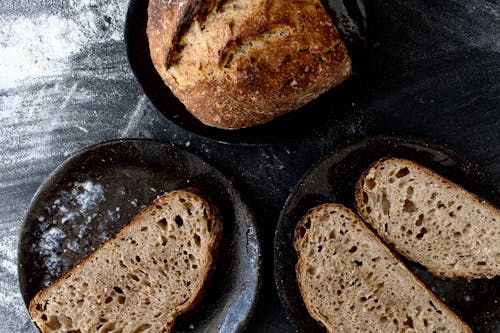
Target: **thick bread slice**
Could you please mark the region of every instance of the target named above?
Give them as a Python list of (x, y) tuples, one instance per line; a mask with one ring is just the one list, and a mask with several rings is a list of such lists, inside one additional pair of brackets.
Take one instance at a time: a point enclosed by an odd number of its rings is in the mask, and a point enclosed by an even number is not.
[(193, 308), (202, 296), (209, 276), (215, 266), (215, 258), (222, 231), (221, 221), (217, 208), (199, 195), (197, 190), (189, 189), (170, 192), (162, 195), (115, 235), (68, 272), (37, 294), (30, 303), (30, 314), (42, 332), (98, 332), (102, 333), (135, 332), (166, 332), (170, 331), (177, 316)]
[(149, 0), (147, 32), (152, 63), (163, 80), (194, 116), (207, 125), (225, 129), (237, 129), (265, 123), (283, 114), (301, 107), (342, 82), (352, 73), (352, 63), (338, 31), (320, 0), (234, 0), (230, 1), (218, 0)]
[(415, 163), (404, 159), (391, 158), (381, 160), (372, 165), (361, 177), (356, 187), (356, 204), (363, 219), (371, 225), (383, 239), (404, 256), (427, 267), (432, 273), (444, 277), (460, 277), (469, 278), (492, 277), (500, 274), (500, 210), (454, 183)]
[(356, 214), (346, 207), (336, 204), (325, 204), (312, 209), (298, 224), (295, 230), (295, 246), (298, 256), (296, 267), (297, 279), (304, 302), (311, 316), (325, 326), (328, 332), (444, 332), (472, 332), (470, 328), (463, 322), (397, 259)]

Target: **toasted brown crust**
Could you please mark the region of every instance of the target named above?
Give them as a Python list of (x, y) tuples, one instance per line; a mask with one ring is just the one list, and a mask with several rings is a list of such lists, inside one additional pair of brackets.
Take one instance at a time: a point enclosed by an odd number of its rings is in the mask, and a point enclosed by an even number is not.
[(207, 208), (208, 219), (213, 221), (214, 232), (213, 233), (215, 237), (210, 247), (211, 261), (209, 265), (207, 265), (209, 269), (206, 273), (206, 278), (202, 280), (202, 284), (197, 288), (197, 292), (194, 293), (194, 297), (186, 303), (190, 303), (188, 308), (183, 309), (183, 311), (176, 314), (176, 316), (194, 309), (202, 300), (211, 281), (211, 278), (216, 267), (219, 245), (222, 238), (222, 217), (217, 204), (213, 201), (211, 197), (201, 190), (196, 188), (188, 188), (182, 190), (191, 193), (203, 199)]
[(200, 10), (205, 4), (214, 3), (215, 0), (208, 1), (198, 0), (161, 0), (157, 1), (150, 1), (148, 8), (148, 31), (153, 30), (161, 34), (162, 44), (156, 44), (160, 51), (156, 53), (168, 64), (172, 54), (175, 50), (179, 39), (183, 32), (190, 24), (195, 17), (200, 14)]
[[(333, 203), (327, 203), (315, 207), (309, 210), (307, 214), (302, 218), (296, 226), (294, 233), (294, 246), (297, 252), (298, 260), (296, 268), (297, 279), (301, 295), (306, 295), (307, 290), (300, 279), (301, 273), (301, 268), (305, 259), (301, 256), (302, 238), (307, 230), (306, 223), (311, 223), (310, 220), (314, 219), (315, 215), (324, 210), (328, 211), (333, 210), (339, 211), (346, 216), (359, 222), (358, 226), (372, 242), (381, 246), (391, 258), (398, 261), (398, 265), (404, 272), (410, 276), (413, 283), (428, 291), (427, 295), (437, 307), (448, 313), (450, 316), (455, 318), (460, 324), (464, 332), (473, 332), (464, 321), (448, 308), (437, 296), (405, 266), (403, 262), (398, 259), (394, 252), (383, 243), (368, 227), (361, 219), (361, 218), (349, 209), (342, 205)], [(310, 302), (303, 296), (303, 300), (310, 315), (322, 326), (327, 326), (328, 318), (326, 318), (316, 311)], [(333, 333), (331, 329), (327, 329), (328, 332)]]
[[(220, 212), (217, 207), (210, 198), (205, 195), (201, 190), (193, 188), (187, 188), (169, 192), (159, 197), (148, 206), (115, 234), (105, 241), (101, 246), (81, 260), (81, 261), (41, 290), (35, 296), (30, 302), (28, 311), (33, 319), (37, 313), (36, 305), (52, 288), (56, 287), (63, 281), (71, 276), (79, 267), (84, 265), (95, 257), (101, 252), (105, 250), (108, 245), (119, 238), (122, 234), (126, 234), (129, 228), (136, 223), (138, 223), (154, 209), (156, 204), (166, 196), (174, 196), (179, 195), (190, 196), (197, 200), (202, 201), (207, 213), (207, 220), (213, 221), (212, 230), (213, 238), (208, 246), (210, 255), (210, 261), (205, 267), (205, 274), (206, 278), (201, 280), (194, 290), (191, 296), (186, 302), (176, 309), (177, 310), (173, 315), (173, 320), (165, 324), (164, 330), (167, 332), (171, 331), (174, 321), (177, 316), (193, 309), (201, 300), (205, 292), (211, 276), (216, 266), (216, 259), (218, 252), (218, 248), (222, 235), (222, 224)], [(39, 327), (43, 333), (48, 332)]]
[[(382, 166), (384, 162), (394, 162), (408, 165), (422, 172), (432, 178), (439, 177), (442, 181), (444, 187), (448, 186), (457, 189), (474, 201), (474, 203), (480, 206), (484, 205), (489, 206), (492, 210), (496, 211), (498, 216), (500, 216), (500, 209), (475, 194), (468, 191), (459, 185), (423, 166), (415, 162), (405, 159), (388, 157), (384, 157), (371, 164), (362, 174), (355, 185), (355, 202), (356, 208), (361, 217), (370, 225), (373, 226), (377, 225), (377, 221), (373, 217), (368, 211), (363, 199), (363, 190), (365, 179), (371, 170), (378, 169)], [(428, 270), (433, 274), (445, 278), (464, 278), (468, 279), (481, 278), (492, 278), (492, 276), (487, 274), (483, 274), (480, 272), (470, 272), (454, 273), (443, 267), (437, 267), (425, 265)], [(404, 252), (402, 245), (394, 242), (390, 242), (392, 247), (398, 252)], [(418, 261), (417, 258), (410, 258), (411, 260)]]
[[(296, 275), (299, 288), (301, 295), (305, 295), (306, 289), (302, 282), (300, 278), (302, 265), (305, 259), (300, 255), (300, 245), (303, 235), (301, 235), (302, 231), (301, 230), (308, 221), (308, 219), (316, 213), (327, 207), (331, 207), (333, 208), (337, 206), (336, 204), (323, 204), (313, 208), (308, 211), (304, 217), (298, 222), (294, 231), (294, 247), (298, 256), (298, 260), (295, 266)], [(320, 326), (325, 327), (325, 323), (328, 320), (322, 316), (315, 310), (310, 302), (303, 296), (302, 297), (305, 305), (308, 312), (313, 318)]]
[[(231, 6), (231, 1), (210, 1), (200, 6), (199, 1), (178, 1), (151, 0), (148, 9), (149, 14), (147, 31), (152, 61), (160, 76), (191, 113), (207, 125), (227, 129), (243, 128), (267, 122), (282, 114), (299, 108), (340, 83), (351, 74), (351, 61), (335, 27), (320, 1), (277, 0), (271, 1), (255, 1), (251, 8), (241, 10), (253, 11), (247, 18), (224, 15), (225, 8)], [(201, 27), (210, 13), (218, 15), (214, 24), (208, 23), (213, 35), (205, 35)], [(207, 43), (211, 48), (191, 47), (190, 43), (201, 45)]]

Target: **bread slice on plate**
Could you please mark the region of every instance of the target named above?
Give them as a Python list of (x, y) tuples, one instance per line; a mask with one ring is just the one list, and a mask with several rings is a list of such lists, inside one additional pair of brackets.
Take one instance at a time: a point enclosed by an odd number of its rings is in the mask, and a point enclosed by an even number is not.
[(163, 194), (115, 235), (81, 262), (36, 295), (30, 303), (29, 310), (31, 316), (42, 332), (114, 332), (167, 332), (171, 330), (177, 316), (191, 309), (200, 301), (210, 274), (215, 266), (215, 258), (222, 231), (220, 216), (216, 207), (200, 195), (198, 190), (186, 189)]
[(297, 278), (301, 294), (308, 311), (313, 318), (326, 327), (328, 332), (455, 332), (472, 332), (470, 328), (462, 321), (404, 266), (364, 223), (360, 218), (349, 209), (339, 204), (324, 204), (310, 210), (297, 225), (295, 231), (295, 246), (298, 256), (296, 267)]
[(489, 203), (430, 170), (409, 160), (394, 158), (387, 158), (374, 163), (360, 178), (356, 187), (356, 204), (361, 217), (372, 226), (380, 236), (400, 253), (413, 261), (420, 263), (433, 273), (439, 276), (453, 278), (457, 277), (470, 278), (493, 277), (500, 274), (500, 210)]

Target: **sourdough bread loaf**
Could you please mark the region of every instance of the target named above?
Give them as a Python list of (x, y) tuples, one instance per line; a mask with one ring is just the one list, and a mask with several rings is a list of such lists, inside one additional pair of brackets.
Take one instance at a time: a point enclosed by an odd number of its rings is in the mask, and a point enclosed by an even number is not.
[(451, 278), (457, 277), (470, 278), (493, 277), (500, 274), (500, 210), (477, 196), (426, 168), (408, 160), (388, 157), (373, 164), (358, 181), (356, 191), (356, 204), (363, 219), (371, 225), (382, 238), (404, 256), (423, 265), (436, 275)]
[(81, 262), (36, 295), (30, 303), (29, 313), (42, 332), (101, 332), (167, 332), (171, 330), (177, 316), (193, 308), (203, 295), (210, 274), (215, 266), (215, 258), (221, 234), (222, 226), (217, 207), (202, 197), (196, 189), (172, 191), (161, 196), (110, 239)]
[(308, 312), (331, 333), (374, 332), (472, 332), (470, 328), (463, 322), (405, 267), (364, 223), (358, 216), (344, 206), (336, 204), (324, 204), (310, 210), (297, 225), (295, 231), (295, 246), (298, 256), (296, 271), (299, 288)]
[(335, 26), (319, 0), (300, 1), (296, 0), (168, 0), (149, 0), (147, 32), (152, 62), (165, 83), (193, 115), (207, 125), (227, 129), (236, 129), (265, 123), (280, 115), (299, 108), (346, 79), (351, 72), (351, 61)]

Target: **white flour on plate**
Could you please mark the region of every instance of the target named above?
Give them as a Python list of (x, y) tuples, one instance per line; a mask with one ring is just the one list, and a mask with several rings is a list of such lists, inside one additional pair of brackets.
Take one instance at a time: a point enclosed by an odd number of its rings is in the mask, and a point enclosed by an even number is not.
[(54, 202), (47, 207), (48, 216), (39, 216), (37, 227), (40, 233), (38, 242), (34, 243), (31, 250), (40, 259), (40, 263), (51, 278), (56, 277), (60, 275), (65, 267), (65, 263), (61, 257), (61, 254), (67, 251), (79, 252), (81, 246), (76, 239), (68, 239), (68, 233), (64, 230), (70, 230), (74, 229), (78, 230), (77, 236), (80, 240), (87, 235), (87, 226), (97, 214), (88, 213), (105, 199), (103, 185), (94, 183), (88, 180), (83, 182), (75, 182), (69, 191), (62, 191), (54, 201)]
[(58, 276), (62, 273), (63, 265), (62, 261), (57, 252), (61, 249), (63, 241), (66, 237), (66, 233), (61, 229), (57, 227), (52, 227), (47, 231), (42, 234), (40, 239), (38, 243), (33, 245), (33, 252), (38, 253), (43, 259), (43, 264), (45, 268), (50, 275), (54, 276)]
[(103, 185), (99, 184), (95, 184), (90, 181), (86, 181), (82, 183), (78, 182), (74, 182), (74, 187), (71, 194), (74, 196), (76, 202), (80, 207), (80, 212), (84, 213), (96, 205), (104, 199), (104, 190)]

